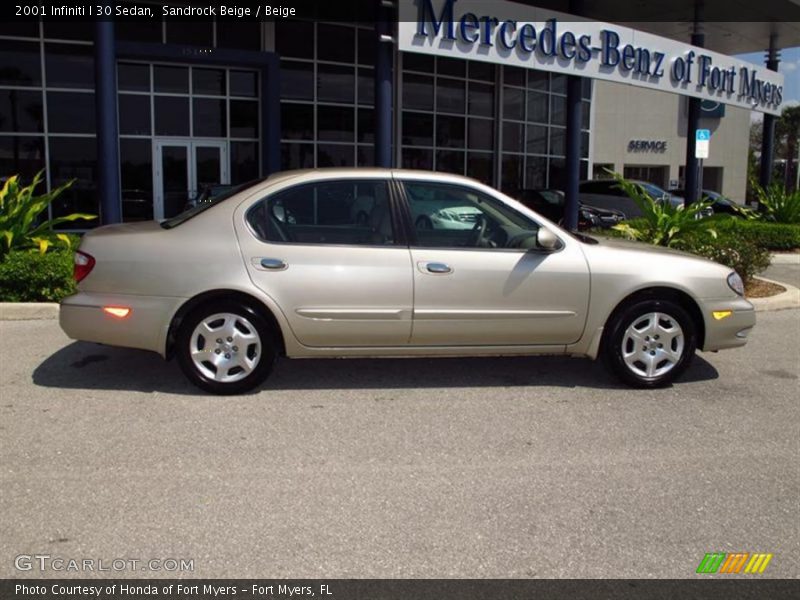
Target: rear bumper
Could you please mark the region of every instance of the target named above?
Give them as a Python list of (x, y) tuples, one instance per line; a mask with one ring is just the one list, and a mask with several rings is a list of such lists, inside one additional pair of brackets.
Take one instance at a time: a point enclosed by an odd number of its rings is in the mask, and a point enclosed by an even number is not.
[[(743, 346), (747, 343), (748, 335), (756, 323), (756, 315), (753, 305), (744, 298), (738, 297), (737, 298), (708, 300), (701, 303), (701, 308), (706, 327), (705, 341), (701, 349), (705, 351), (712, 351)], [(713, 315), (715, 311), (731, 311), (731, 315), (717, 320)]]
[[(186, 299), (181, 298), (99, 294), (79, 292), (66, 298), (61, 302), (59, 320), (62, 329), (71, 339), (153, 351), (164, 356), (166, 351), (166, 338), (171, 318)], [(128, 307), (132, 310), (126, 318), (113, 317), (102, 310), (104, 306)]]

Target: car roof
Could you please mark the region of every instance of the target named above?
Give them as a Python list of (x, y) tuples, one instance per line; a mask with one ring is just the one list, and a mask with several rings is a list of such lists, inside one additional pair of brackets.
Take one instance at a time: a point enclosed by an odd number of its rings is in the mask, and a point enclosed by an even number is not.
[(350, 179), (360, 177), (374, 178), (379, 177), (405, 177), (415, 179), (429, 179), (434, 178), (441, 181), (458, 182), (472, 184), (487, 185), (475, 179), (456, 174), (426, 170), (382, 168), (374, 167), (322, 167), (324, 168), (303, 169), (282, 171), (274, 173), (267, 178), (264, 183), (272, 185), (293, 180), (301, 181), (305, 180), (310, 181), (318, 179), (334, 179), (338, 177)]

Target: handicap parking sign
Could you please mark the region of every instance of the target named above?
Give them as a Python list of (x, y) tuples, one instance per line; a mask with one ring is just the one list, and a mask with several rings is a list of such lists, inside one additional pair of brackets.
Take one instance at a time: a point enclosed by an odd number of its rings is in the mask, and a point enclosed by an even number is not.
[(706, 129), (697, 129), (696, 132), (696, 141), (710, 141), (711, 133), (710, 135), (710, 130)]
[(710, 136), (710, 130), (706, 129), (697, 129), (696, 134), (695, 157), (699, 159), (704, 159), (709, 157)]

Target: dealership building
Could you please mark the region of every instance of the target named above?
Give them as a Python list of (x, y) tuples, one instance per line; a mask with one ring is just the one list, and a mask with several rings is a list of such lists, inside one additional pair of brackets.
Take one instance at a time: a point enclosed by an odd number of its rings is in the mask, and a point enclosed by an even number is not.
[[(298, 3), (293, 18), (249, 19), (226, 15), (193, 20), (161, 16), (161, 4), (135, 3), (152, 7), (153, 17), (94, 19), (5, 19), (0, 25), (0, 175), (44, 173), (49, 188), (74, 178), (76, 183), (50, 208), (54, 216), (78, 211), (100, 214), (103, 223), (171, 217), (206, 188), (244, 182), (279, 170), (336, 166), (382, 166), (435, 170), (468, 175), (512, 194), (524, 189), (564, 189), (569, 203), (577, 197), (577, 181), (615, 171), (667, 187), (712, 188), (740, 201), (744, 198), (751, 109), (765, 113), (765, 165), (771, 164), (769, 131), (783, 104), (783, 78), (777, 71), (780, 48), (800, 45), (800, 8), (790, 0), (766, 0), (749, 9), (751, 21), (723, 21), (697, 0), (654, 3), (652, 19), (640, 8), (633, 23), (623, 1), (360, 0), (353, 16), (316, 14), (308, 3)], [(711, 131), (709, 155), (699, 164), (696, 130)], [(730, 55), (766, 50), (766, 64), (748, 64)]]

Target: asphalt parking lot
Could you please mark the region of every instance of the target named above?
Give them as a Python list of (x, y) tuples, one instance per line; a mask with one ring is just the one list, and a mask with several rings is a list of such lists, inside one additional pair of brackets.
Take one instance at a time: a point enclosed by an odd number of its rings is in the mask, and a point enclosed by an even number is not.
[[(690, 577), (706, 552), (769, 552), (775, 555), (763, 577), (800, 577), (800, 404), (800, 310), (759, 313), (759, 322), (746, 349), (700, 355), (682, 381), (662, 391), (624, 389), (608, 378), (600, 365), (581, 359), (531, 358), (283, 361), (261, 393), (231, 398), (201, 396), (185, 382), (176, 366), (148, 353), (70, 342), (52, 321), (0, 322), (0, 577), (72, 576), (81, 574), (14, 570), (14, 558), (21, 554), (46, 554), (68, 558), (194, 558), (194, 577)], [(128, 578), (159, 573), (114, 573)]]

